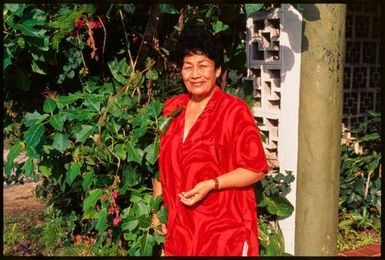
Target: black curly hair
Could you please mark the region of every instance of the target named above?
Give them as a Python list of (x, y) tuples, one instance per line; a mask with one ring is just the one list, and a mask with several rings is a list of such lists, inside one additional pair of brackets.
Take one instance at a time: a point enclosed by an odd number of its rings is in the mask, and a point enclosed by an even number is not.
[(224, 60), (224, 50), (222, 45), (219, 39), (213, 35), (210, 31), (206, 29), (203, 26), (196, 25), (192, 26), (188, 26), (183, 30), (174, 55), (178, 66), (182, 68), (184, 57), (193, 54), (201, 54), (205, 55), (214, 62), (216, 69), (220, 68), (223, 64)]

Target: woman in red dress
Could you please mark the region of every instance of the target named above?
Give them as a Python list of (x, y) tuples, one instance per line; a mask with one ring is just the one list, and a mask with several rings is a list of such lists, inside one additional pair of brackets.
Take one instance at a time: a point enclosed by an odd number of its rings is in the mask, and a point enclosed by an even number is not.
[(253, 187), (254, 183), (264, 178), (268, 167), (256, 123), (247, 105), (240, 99), (225, 93), (216, 85), (216, 79), (220, 76), (223, 59), (223, 49), (219, 41), (208, 31), (200, 27), (191, 27), (184, 30), (180, 42), (180, 61), (182, 78), (188, 93), (171, 98), (164, 103), (163, 115), (168, 116), (175, 110), (180, 109), (161, 139), (159, 164), (160, 172), (160, 180), (154, 179), (154, 197), (162, 194), (163, 204), (168, 210), (168, 223), (161, 223), (155, 213), (152, 217), (152, 224), (158, 233), (165, 236), (164, 253), (168, 256), (255, 256), (259, 255), (256, 201)]

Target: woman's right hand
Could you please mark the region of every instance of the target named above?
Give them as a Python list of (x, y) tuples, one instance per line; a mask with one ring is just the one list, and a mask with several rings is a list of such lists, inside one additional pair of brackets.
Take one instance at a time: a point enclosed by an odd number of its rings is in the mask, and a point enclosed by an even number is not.
[(152, 216), (151, 227), (155, 229), (156, 233), (163, 236), (167, 234), (167, 225), (161, 222), (160, 222), (159, 218), (158, 218), (156, 213), (153, 213)]

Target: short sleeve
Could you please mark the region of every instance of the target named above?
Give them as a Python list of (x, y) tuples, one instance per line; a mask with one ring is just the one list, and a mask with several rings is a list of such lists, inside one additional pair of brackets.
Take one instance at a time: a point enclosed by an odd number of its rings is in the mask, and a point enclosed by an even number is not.
[(235, 123), (233, 135), (234, 137), (233, 148), (233, 154), (235, 157), (235, 163), (237, 168), (239, 167), (244, 168), (250, 170), (254, 172), (268, 172), (268, 166), (265, 154), (263, 148), (261, 140), (259, 131), (255, 121), (249, 109), (246, 104), (241, 104), (235, 115), (236, 120), (234, 121)]

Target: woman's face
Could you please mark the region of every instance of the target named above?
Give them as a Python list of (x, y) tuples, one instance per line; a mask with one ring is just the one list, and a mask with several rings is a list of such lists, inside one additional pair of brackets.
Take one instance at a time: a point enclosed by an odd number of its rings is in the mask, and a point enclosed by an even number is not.
[(210, 95), (214, 89), (216, 85), (216, 78), (221, 74), (221, 68), (215, 69), (215, 63), (205, 55), (196, 54), (192, 54), (184, 57), (181, 73), (183, 81), (189, 93), (195, 98), (202, 99)]

